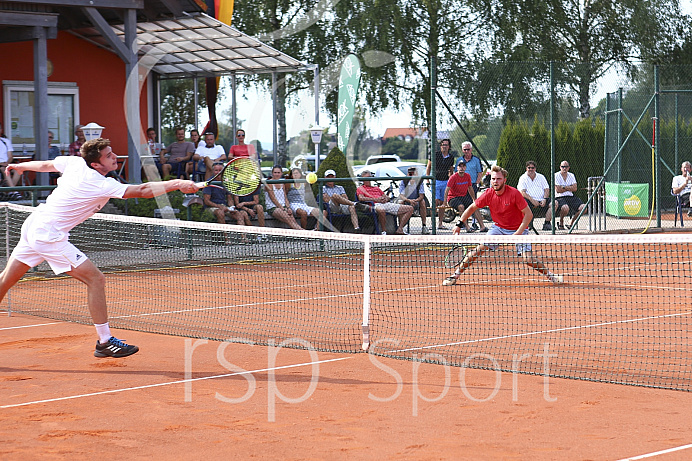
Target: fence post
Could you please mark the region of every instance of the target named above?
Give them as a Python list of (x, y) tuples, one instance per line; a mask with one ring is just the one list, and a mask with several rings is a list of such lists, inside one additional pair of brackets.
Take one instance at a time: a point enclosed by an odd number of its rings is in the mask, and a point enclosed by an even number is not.
[(555, 108), (555, 86), (554, 61), (550, 61), (549, 65), (550, 85), (550, 168), (550, 202), (549, 207), (552, 207), (551, 213), (552, 219), (551, 225), (552, 229), (550, 233), (555, 234), (555, 224), (556, 220), (555, 205), (555, 170), (556, 166), (555, 157)]
[[(661, 218), (661, 198), (660, 187), (661, 183), (660, 160), (660, 151), (659, 147), (660, 141), (660, 123), (655, 123), (655, 131), (653, 134), (654, 139), (657, 140), (654, 147), (655, 151), (655, 160), (654, 164), (655, 172), (655, 182), (652, 197), (655, 197), (656, 206), (657, 224), (658, 229), (662, 227)], [(655, 120), (660, 121), (659, 117), (660, 93), (659, 65), (654, 65), (654, 85), (655, 89), (654, 102), (654, 116)]]
[(436, 221), (437, 217), (436, 190), (436, 136), (436, 90), (437, 78), (436, 73), (437, 69), (436, 56), (431, 56), (430, 73), (431, 100), (430, 115), (430, 150), (431, 172), (433, 178), (431, 182), (432, 186), (432, 231), (433, 235), (436, 235), (437, 226)]

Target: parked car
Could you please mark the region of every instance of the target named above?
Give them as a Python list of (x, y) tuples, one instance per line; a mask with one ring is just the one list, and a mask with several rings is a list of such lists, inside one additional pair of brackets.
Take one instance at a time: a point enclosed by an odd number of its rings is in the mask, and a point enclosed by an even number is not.
[(385, 155), (376, 155), (368, 157), (365, 164), (369, 165), (381, 163), (396, 162), (401, 162), (401, 158), (397, 155), (391, 154), (387, 154)]
[[(368, 165), (362, 165), (353, 167), (354, 175), (359, 176), (363, 170), (370, 170), (374, 176), (382, 178), (389, 177), (403, 177), (408, 175), (408, 169), (412, 166), (416, 167), (419, 176), (425, 175), (426, 165), (419, 162), (402, 161), (392, 162), (379, 163)], [(388, 194), (392, 198), (399, 196), (399, 186), (400, 180), (391, 180), (382, 179), (372, 182)], [(426, 185), (426, 197), (430, 200), (432, 196), (429, 189)]]

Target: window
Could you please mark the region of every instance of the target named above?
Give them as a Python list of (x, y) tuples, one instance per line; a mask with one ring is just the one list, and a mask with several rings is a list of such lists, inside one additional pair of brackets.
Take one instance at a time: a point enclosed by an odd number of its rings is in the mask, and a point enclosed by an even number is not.
[[(10, 138), (17, 156), (21, 151), (35, 152), (34, 125), (34, 85), (32, 81), (3, 81), (4, 127), (6, 135)], [(74, 140), (74, 131), (75, 121), (79, 120), (79, 89), (75, 83), (66, 83), (48, 82), (48, 129), (54, 133), (55, 137), (52, 144), (58, 145), (61, 150), (67, 150), (67, 146)]]

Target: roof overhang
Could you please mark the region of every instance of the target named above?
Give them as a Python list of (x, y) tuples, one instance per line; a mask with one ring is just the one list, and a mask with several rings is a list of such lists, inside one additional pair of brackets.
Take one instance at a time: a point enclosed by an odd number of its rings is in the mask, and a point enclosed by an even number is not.
[[(187, 14), (179, 18), (137, 23), (137, 43), (140, 62), (165, 78), (200, 77), (212, 77), (233, 74), (253, 74), (279, 72), (293, 72), (313, 69), (314, 65), (306, 64), (283, 53), (203, 13)], [(77, 36), (108, 49), (112, 49), (96, 28), (84, 28), (69, 31)], [(111, 25), (114, 32), (121, 40), (125, 36), (124, 25)]]

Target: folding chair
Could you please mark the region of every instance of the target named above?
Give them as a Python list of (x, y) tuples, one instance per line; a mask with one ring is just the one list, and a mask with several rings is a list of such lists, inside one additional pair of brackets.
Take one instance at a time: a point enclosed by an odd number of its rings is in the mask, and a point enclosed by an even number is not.
[(182, 161), (175, 164), (172, 164), (171, 175), (177, 178), (183, 177), (183, 179), (186, 179), (187, 177), (186, 169), (188, 162)]
[[(528, 229), (532, 231), (537, 235), (539, 234), (538, 230), (534, 227), (534, 220), (537, 218), (544, 218), (548, 208), (544, 209), (540, 207), (536, 207), (527, 202), (527, 203), (531, 210), (534, 216), (529, 225)], [(550, 203), (547, 205), (550, 206)]]
[(675, 196), (676, 202), (675, 214), (674, 223), (674, 227), (678, 226), (677, 225), (677, 221), (679, 215), (681, 227), (684, 227), (683, 217), (683, 213), (682, 198), (680, 194), (674, 194), (672, 188), (671, 189), (671, 195)]

